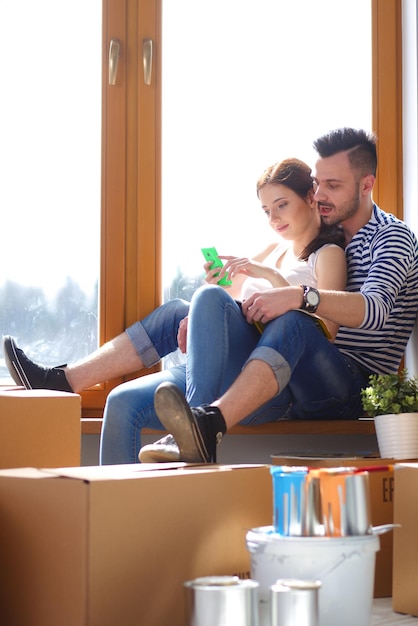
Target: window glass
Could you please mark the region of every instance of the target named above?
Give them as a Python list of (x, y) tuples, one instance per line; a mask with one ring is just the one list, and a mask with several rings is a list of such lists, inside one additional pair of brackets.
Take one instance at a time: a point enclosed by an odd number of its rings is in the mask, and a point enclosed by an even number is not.
[[(101, 52), (102, 0), (77, 0), (67, 3), (50, 0), (0, 0), (0, 57), (2, 61), (2, 95), (0, 103), (0, 202), (2, 217), (2, 237), (0, 247), (0, 332), (16, 336), (22, 348), (28, 347), (31, 356), (48, 365), (81, 357), (97, 347), (100, 232), (101, 106)], [(10, 382), (0, 348), (0, 382)]]
[(220, 0), (198, 3), (194, 0), (165, 1), (163, 8), (163, 153), (162, 171), (163, 189), (163, 283), (165, 300), (177, 296), (188, 298), (203, 277), (201, 248), (215, 246), (220, 254), (251, 256), (272, 242), (272, 232), (260, 208), (255, 191), (256, 180), (266, 167), (287, 157), (298, 157), (313, 165), (315, 157), (311, 141), (329, 130), (342, 126), (371, 128), (372, 111), (371, 4), (366, 0), (355, 0), (344, 4), (330, 0), (295, 0), (288, 2), (266, 0), (235, 2)]

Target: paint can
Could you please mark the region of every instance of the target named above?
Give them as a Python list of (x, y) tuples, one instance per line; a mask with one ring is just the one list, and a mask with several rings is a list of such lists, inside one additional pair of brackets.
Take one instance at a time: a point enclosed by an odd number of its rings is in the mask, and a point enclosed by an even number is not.
[(185, 582), (187, 626), (236, 626), (259, 626), (258, 607), (258, 582), (250, 579), (241, 580), (236, 576), (208, 576)]
[(270, 587), (270, 622), (271, 626), (318, 626), (319, 622), (319, 590), (321, 586), (321, 582), (314, 580), (288, 579), (279, 579), (275, 584)]

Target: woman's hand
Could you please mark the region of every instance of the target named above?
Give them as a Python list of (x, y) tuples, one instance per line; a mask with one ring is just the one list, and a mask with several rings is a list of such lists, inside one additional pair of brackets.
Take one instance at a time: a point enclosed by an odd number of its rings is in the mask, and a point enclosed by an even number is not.
[(262, 278), (269, 281), (273, 287), (278, 287), (287, 286), (289, 283), (283, 278), (278, 269), (264, 265), (263, 263), (249, 258), (242, 258), (227, 256), (229, 257), (220, 257), (221, 259), (226, 261), (224, 268), (232, 280), (239, 275), (246, 277), (258, 278)]
[(210, 270), (211, 262), (209, 262), (204, 265), (204, 269), (206, 273), (205, 281), (210, 284), (216, 284), (224, 276), (232, 280), (236, 277), (241, 274), (246, 277), (267, 278), (273, 274), (274, 270), (258, 262), (248, 258), (241, 258), (230, 256), (220, 256), (221, 260), (225, 261), (223, 268), (217, 268)]
[(188, 321), (188, 317), (186, 317), (180, 322), (179, 326), (177, 338), (178, 347), (183, 354), (185, 354), (187, 350), (187, 335)]
[(241, 258), (230, 256), (220, 256), (219, 258), (225, 262), (223, 268), (217, 268), (210, 270), (211, 262), (205, 263), (204, 265), (204, 269), (206, 273), (205, 281), (210, 284), (216, 284), (224, 276), (232, 280), (240, 274), (245, 275), (245, 277), (267, 278), (273, 274), (274, 270), (258, 262), (248, 258)]
[(204, 269), (206, 273), (204, 280), (209, 284), (216, 284), (228, 273), (225, 271), (225, 267), (221, 268), (217, 267), (218, 268), (210, 269), (213, 262), (208, 262), (204, 264)]
[(223, 286), (233, 298), (240, 299), (242, 285), (248, 277), (263, 278), (269, 281), (272, 287), (280, 287), (287, 286), (288, 282), (283, 278), (278, 269), (272, 268), (261, 263), (276, 245), (274, 244), (269, 246), (261, 253), (254, 258), (227, 256), (219, 256), (224, 262), (223, 268), (210, 269), (212, 262), (204, 263), (204, 269), (206, 273), (205, 280), (208, 284), (218, 284), (218, 281), (225, 276), (232, 281), (232, 285), (228, 286)]
[(227, 256), (229, 257), (219, 257), (226, 262), (224, 266), (230, 277), (232, 278), (238, 274), (244, 274), (247, 276), (258, 278), (267, 278), (275, 270), (266, 266), (261, 263), (249, 258), (242, 258)]

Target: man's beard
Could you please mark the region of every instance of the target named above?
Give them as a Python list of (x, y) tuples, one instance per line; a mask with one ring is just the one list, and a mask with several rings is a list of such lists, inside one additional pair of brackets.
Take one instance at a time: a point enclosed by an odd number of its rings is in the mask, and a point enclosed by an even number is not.
[(360, 185), (357, 181), (356, 187), (351, 198), (347, 201), (337, 210), (333, 204), (334, 211), (327, 215), (321, 215), (322, 220), (327, 224), (332, 225), (339, 224), (354, 216), (357, 212), (359, 208), (360, 204), (359, 191)]

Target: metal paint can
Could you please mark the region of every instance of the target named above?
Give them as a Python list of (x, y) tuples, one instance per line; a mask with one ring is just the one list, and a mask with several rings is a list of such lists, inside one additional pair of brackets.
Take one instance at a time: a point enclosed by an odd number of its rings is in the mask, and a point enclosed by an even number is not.
[(275, 584), (270, 587), (270, 626), (318, 626), (319, 622), (319, 590), (321, 586), (320, 581), (293, 579), (279, 579)]
[(241, 580), (236, 576), (210, 576), (195, 579), (184, 583), (186, 594), (186, 626), (259, 626), (258, 607), (258, 582), (250, 579)]
[(273, 522), (276, 532), (283, 536), (301, 536), (302, 532), (305, 514), (305, 483), (308, 471), (306, 467), (276, 466), (270, 468), (273, 484)]
[(346, 534), (356, 536), (372, 533), (371, 509), (370, 498), (369, 475), (367, 471), (346, 475), (346, 501), (345, 506), (346, 528)]

